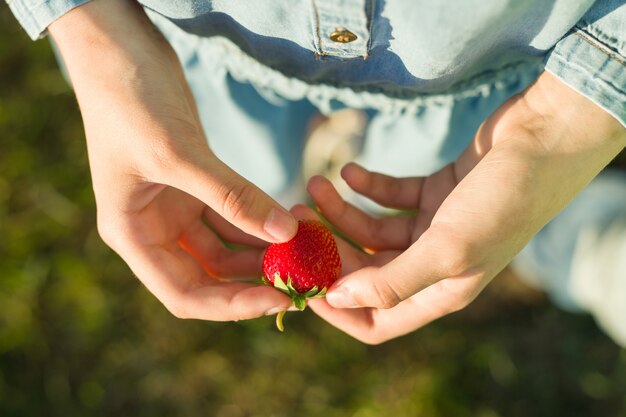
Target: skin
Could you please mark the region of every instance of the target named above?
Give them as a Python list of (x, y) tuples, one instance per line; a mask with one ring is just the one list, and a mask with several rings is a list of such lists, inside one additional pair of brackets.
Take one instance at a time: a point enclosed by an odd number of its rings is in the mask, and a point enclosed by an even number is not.
[[(65, 60), (84, 120), (93, 183), (98, 210), (98, 228), (105, 242), (121, 255), (141, 281), (176, 317), (215, 320), (234, 320), (252, 318), (286, 309), (291, 301), (275, 289), (242, 283), (237, 278), (258, 276), (265, 243), (286, 241), (296, 233), (296, 221), (279, 205), (220, 161), (208, 147), (192, 96), (175, 53), (134, 2), (122, 0), (95, 0), (72, 10), (48, 28)], [(327, 301), (314, 299), (310, 304), (316, 313), (337, 327), (366, 343), (379, 343), (414, 330), (439, 317), (465, 307), (543, 225), (563, 208), (626, 144), (624, 128), (595, 105), (546, 72), (529, 89), (508, 101), (481, 126), (473, 143), (456, 162), (427, 178), (395, 178), (369, 172), (351, 163), (343, 169), (343, 177), (354, 190), (386, 206), (419, 210), (415, 217), (375, 219), (344, 202), (326, 179), (315, 177), (307, 188), (324, 216), (367, 251), (361, 252), (340, 241), (345, 276), (330, 290)], [(315, 216), (301, 205), (292, 210), (297, 217)], [(222, 241), (239, 244), (243, 249), (232, 251)]]
[[(175, 53), (135, 2), (120, 0), (96, 0), (74, 9), (52, 24), (49, 29), (63, 56), (78, 100), (85, 127), (90, 165), (98, 211), (98, 227), (103, 240), (123, 258), (146, 287), (177, 317), (216, 320), (235, 320), (252, 318), (286, 309), (289, 305), (289, 298), (270, 288), (243, 283), (238, 278), (258, 277), (265, 242), (283, 242), (294, 236), (298, 225), (292, 215), (258, 188), (238, 175), (215, 156), (207, 144), (192, 96)], [(246, 246), (240, 250), (229, 250), (221, 239)]]
[[(472, 143), (455, 162), (428, 177), (414, 178), (396, 178), (368, 171), (355, 164), (349, 164), (342, 170), (342, 177), (352, 189), (384, 206), (418, 211), (416, 215), (374, 218), (344, 201), (329, 181), (321, 177), (311, 178), (307, 189), (323, 216), (348, 237), (367, 250), (359, 251), (344, 242), (338, 242), (346, 274), (329, 290), (326, 300), (314, 300), (309, 304), (317, 314), (333, 325), (365, 343), (376, 344), (413, 331), (436, 319), (466, 307), (543, 226), (568, 204), (626, 145), (626, 130), (612, 116), (549, 73), (545, 72), (530, 87), (510, 99), (482, 124)], [(292, 211), (299, 217), (313, 217), (313, 212), (300, 205)]]

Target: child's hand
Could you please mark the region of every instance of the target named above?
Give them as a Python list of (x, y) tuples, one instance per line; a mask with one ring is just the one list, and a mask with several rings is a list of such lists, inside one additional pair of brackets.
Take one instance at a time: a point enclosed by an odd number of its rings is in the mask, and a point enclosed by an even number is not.
[[(481, 126), (472, 144), (455, 163), (426, 178), (395, 178), (370, 172), (353, 164), (346, 166), (342, 173), (344, 179), (352, 189), (384, 206), (418, 210), (415, 216), (375, 219), (342, 200), (330, 183), (321, 177), (313, 178), (308, 185), (309, 192), (325, 217), (352, 240), (370, 252), (361, 252), (346, 244), (339, 245), (347, 276), (338, 281), (328, 293), (326, 300), (316, 300), (310, 304), (313, 310), (332, 324), (364, 342), (379, 343), (414, 330), (433, 320), (467, 306), (543, 226), (571, 201), (626, 144), (626, 131), (615, 119), (548, 73), (544, 74), (524, 92), (508, 101)], [(310, 216), (300, 208), (295, 213), (301, 216)]]
[[(264, 193), (220, 161), (208, 147), (191, 94), (174, 51), (153, 26), (136, 3), (124, 1), (94, 1), (73, 10), (55, 22), (50, 29), (63, 54), (80, 105), (86, 132), (90, 164), (98, 211), (98, 228), (105, 242), (118, 252), (148, 289), (156, 295), (175, 316), (216, 320), (231, 320), (257, 317), (271, 310), (285, 309), (290, 305), (289, 298), (271, 288), (231, 281), (227, 279), (256, 276), (261, 267), (263, 241), (286, 241), (295, 234), (297, 225), (292, 216)], [(231, 251), (224, 246), (215, 231), (226, 239), (247, 246), (244, 250)]]

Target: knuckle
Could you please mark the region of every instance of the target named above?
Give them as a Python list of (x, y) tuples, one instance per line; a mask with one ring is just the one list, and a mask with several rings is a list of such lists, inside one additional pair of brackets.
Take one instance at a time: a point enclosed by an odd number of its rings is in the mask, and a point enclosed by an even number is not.
[(473, 267), (476, 262), (477, 257), (475, 256), (476, 248), (470, 243), (458, 238), (455, 234), (449, 231), (436, 232), (429, 238), (436, 242), (431, 248), (432, 252), (429, 257), (439, 268), (438, 275), (443, 278), (462, 276), (466, 275)]
[(256, 190), (252, 184), (245, 182), (240, 182), (228, 185), (223, 191), (223, 197), (222, 210), (223, 217), (234, 220), (244, 219), (247, 218), (252, 209), (253, 198)]
[(97, 231), (104, 243), (116, 251), (119, 248), (121, 231), (119, 227), (112, 221), (108, 218), (102, 215), (98, 215), (97, 220)]
[(368, 345), (375, 346), (379, 345), (387, 341), (388, 339), (375, 332), (374, 333), (366, 334), (359, 337), (357, 339), (363, 343)]
[(394, 178), (388, 178), (384, 185), (385, 189), (385, 193), (386, 191), (394, 201), (401, 197), (404, 192), (401, 181), (399, 181)]
[(166, 172), (171, 170), (178, 166), (180, 161), (176, 147), (167, 141), (156, 141), (151, 144), (148, 155), (149, 153), (150, 157), (145, 159), (148, 164), (148, 172), (155, 174), (161, 172)]
[(176, 301), (171, 301), (169, 302), (165, 302), (164, 305), (169, 312), (175, 317), (179, 319), (187, 319), (192, 318), (187, 309), (183, 307), (183, 303)]
[(460, 279), (464, 280), (466, 278), (454, 278), (450, 279), (446, 279), (438, 283), (440, 290), (446, 293), (448, 302), (445, 308), (445, 313), (448, 314), (460, 311), (466, 308), (476, 297), (478, 293), (473, 285), (469, 285), (463, 281), (455, 281)]
[(472, 267), (472, 259), (473, 259), (471, 246), (462, 242), (457, 242), (449, 246), (451, 249), (448, 255), (444, 257), (442, 264), (444, 268), (444, 277), (453, 277), (465, 275)]
[(471, 299), (465, 297), (460, 295), (455, 295), (451, 300), (451, 302), (448, 307), (447, 311), (448, 313), (452, 313), (460, 311), (464, 309), (471, 303)]
[(147, 162), (146, 170), (154, 176), (169, 174), (173, 172), (188, 171), (193, 170), (202, 164), (199, 162), (207, 158), (205, 144), (194, 141), (156, 140), (149, 145), (148, 153), (149, 158), (141, 159)]
[(376, 299), (376, 303), (375, 307), (383, 309), (388, 309), (396, 306), (401, 300), (401, 298), (398, 293), (393, 287), (389, 281), (385, 279), (378, 279), (373, 282), (373, 288), (375, 293)]

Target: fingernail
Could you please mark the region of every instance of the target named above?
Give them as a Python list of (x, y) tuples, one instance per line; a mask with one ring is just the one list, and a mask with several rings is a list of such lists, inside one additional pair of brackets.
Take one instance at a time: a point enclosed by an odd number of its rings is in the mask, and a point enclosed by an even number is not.
[(285, 211), (274, 208), (270, 213), (264, 225), (265, 231), (280, 242), (285, 242), (294, 237), (297, 226), (295, 219)]
[(274, 307), (265, 312), (265, 315), (268, 316), (275, 315), (284, 310), (285, 310), (285, 307)]
[(327, 302), (333, 307), (338, 308), (353, 308), (358, 306), (349, 288), (342, 286), (330, 292), (326, 295)]

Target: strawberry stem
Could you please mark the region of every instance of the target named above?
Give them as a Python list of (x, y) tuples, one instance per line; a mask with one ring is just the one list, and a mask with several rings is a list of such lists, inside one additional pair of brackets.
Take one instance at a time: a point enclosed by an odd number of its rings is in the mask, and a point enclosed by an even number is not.
[[(304, 293), (299, 293), (294, 287), (290, 276), (289, 278), (288, 276), (287, 283), (284, 282), (277, 272), (274, 276), (274, 280), (273, 284), (275, 288), (288, 295), (292, 301), (292, 305), (302, 312), (306, 308), (308, 299), (321, 298), (325, 297), (327, 289), (322, 287), (322, 291), (316, 286)], [(287, 311), (287, 309), (278, 313), (276, 319), (276, 325), (279, 331), (283, 332), (284, 330), (283, 319)], [(267, 278), (263, 277), (264, 282), (268, 282)]]
[(282, 332), (284, 331), (283, 318), (284, 317), (287, 310), (282, 310), (284, 311), (279, 312), (276, 317), (276, 325), (279, 331)]

